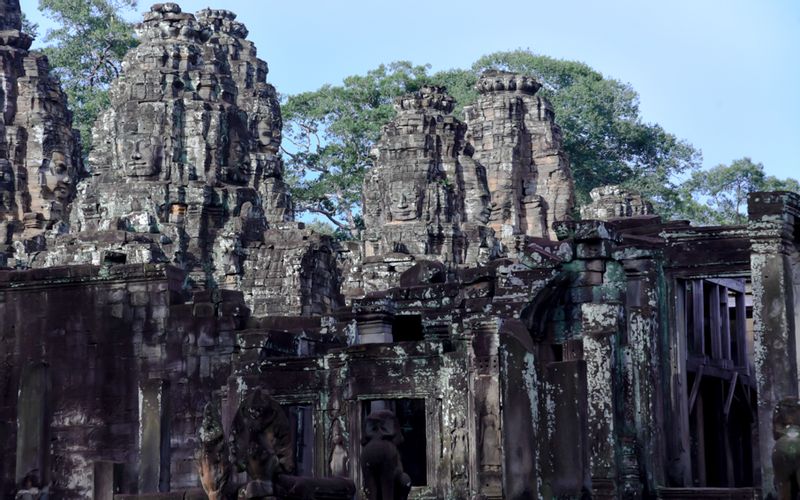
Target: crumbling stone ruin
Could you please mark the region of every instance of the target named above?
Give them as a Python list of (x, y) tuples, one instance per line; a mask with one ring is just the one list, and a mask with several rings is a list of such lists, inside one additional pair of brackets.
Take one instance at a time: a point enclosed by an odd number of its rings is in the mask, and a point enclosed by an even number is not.
[(476, 104), (465, 109), (466, 121), (469, 127), (469, 139), (475, 151), (473, 157), (486, 168), (491, 200), (489, 223), (508, 245), (516, 234), (548, 238), (553, 223), (570, 219), (574, 204), (574, 189), (567, 159), (561, 145), (562, 139), (550, 103), (535, 94), (541, 85), (529, 76), (497, 71), (487, 71), (479, 80), (476, 87), (480, 95)]
[(617, 185), (597, 187), (590, 192), (591, 202), (580, 209), (582, 219), (608, 220), (618, 218), (651, 215), (655, 214), (653, 204), (636, 192)]
[(3, 0), (0, 4), (0, 98), (2, 118), (0, 122), (0, 265), (6, 265), (15, 248), (22, 252), (33, 252), (41, 250), (45, 234), (58, 234), (66, 230), (67, 209), (75, 196), (76, 183), (84, 176), (77, 133), (71, 128), (71, 115), (66, 106), (66, 99), (57, 82), (51, 77), (48, 61), (43, 55), (30, 52), (32, 38), (21, 31), (22, 27), (18, 0)]
[(0, 292), (0, 497), (48, 489), (53, 499), (379, 498), (520, 499), (547, 498), (790, 498), (796, 491), (798, 418), (798, 298), (800, 294), (800, 193), (750, 193), (747, 225), (703, 227), (661, 219), (642, 196), (617, 186), (596, 189), (577, 221), (568, 163), (552, 110), (536, 93), (538, 83), (524, 75), (490, 71), (478, 81), (480, 99), (459, 118), (445, 89), (428, 87), (397, 100), (397, 117), (385, 127), (364, 189), (364, 239), (340, 244), (295, 223), (282, 177), (280, 107), (243, 25), (228, 11), (207, 9), (191, 16), (174, 4), (154, 4), (139, 27), (142, 44), (126, 57), (123, 75), (112, 87), (112, 106), (97, 120), (88, 165), (82, 166), (62, 94), (21, 30), (17, 1), (1, 0), (2, 116), (1, 148), (4, 244)]

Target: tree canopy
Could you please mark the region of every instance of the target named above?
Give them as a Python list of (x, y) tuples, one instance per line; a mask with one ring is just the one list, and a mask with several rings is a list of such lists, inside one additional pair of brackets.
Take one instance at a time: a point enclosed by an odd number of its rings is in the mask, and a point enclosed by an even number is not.
[(123, 18), (123, 13), (132, 11), (137, 5), (136, 0), (39, 0), (39, 9), (48, 17), (54, 21), (57, 27), (47, 31), (43, 40), (46, 45), (43, 51), (50, 61), (53, 72), (59, 77), (69, 100), (70, 107), (73, 112), (75, 125), (81, 133), (84, 155), (91, 147), (91, 128), (100, 112), (109, 105), (108, 86), (120, 74), (122, 57), (137, 44), (132, 25)]
[[(325, 85), (314, 91), (287, 96), (283, 103), (286, 175), (298, 213), (312, 213), (324, 218), (338, 237), (356, 237), (363, 225), (360, 215), (363, 178), (371, 164), (370, 152), (380, 136), (381, 128), (394, 117), (393, 99), (429, 84), (445, 86), (456, 101), (456, 115), (478, 98), (474, 85), (483, 71), (493, 69), (533, 75), (542, 85), (540, 93), (552, 103), (570, 160), (579, 204), (587, 202), (589, 190), (602, 185), (619, 184), (637, 190), (654, 201), (662, 215), (687, 218), (699, 224), (742, 223), (747, 191), (800, 188), (795, 179), (781, 180), (765, 174), (763, 165), (746, 158), (702, 172), (698, 168), (701, 158), (699, 150), (655, 124), (644, 122), (639, 113), (639, 95), (630, 85), (606, 76), (581, 62), (556, 59), (524, 50), (491, 53), (478, 59), (470, 68), (430, 72), (430, 67), (403, 61), (382, 65), (362, 75), (347, 76), (341, 85)], [(76, 128), (80, 129), (85, 155), (91, 147), (91, 129), (99, 113), (109, 105), (108, 87), (120, 72), (123, 55), (137, 44), (132, 25), (122, 15), (135, 9), (137, 0), (39, 0), (39, 8), (58, 26), (46, 33), (44, 50), (69, 99)], [(25, 20), (26, 30), (36, 36), (37, 26)]]
[(657, 125), (643, 122), (639, 114), (638, 95), (629, 85), (607, 77), (580, 62), (561, 60), (535, 54), (527, 50), (492, 53), (482, 57), (468, 69), (456, 69), (430, 74), (427, 66), (416, 66), (409, 62), (397, 62), (369, 71), (366, 75), (347, 77), (341, 86), (326, 85), (315, 91), (287, 97), (284, 107), (286, 136), (292, 144), (287, 165), (298, 209), (323, 215), (341, 230), (357, 231), (361, 183), (369, 162), (368, 152), (379, 137), (381, 127), (395, 115), (391, 105), (394, 97), (417, 89), (426, 84), (444, 85), (457, 102), (456, 114), (478, 98), (473, 86), (482, 72), (491, 68), (530, 74), (543, 83), (541, 93), (551, 101), (564, 135), (564, 148), (569, 154), (579, 202), (586, 202), (591, 188), (608, 184), (622, 184), (638, 190), (655, 201), (666, 215), (676, 213), (679, 202), (675, 181), (677, 175), (695, 170), (700, 163), (700, 152)]
[(750, 158), (745, 157), (734, 161), (729, 165), (722, 164), (707, 170), (693, 172), (690, 178), (680, 186), (679, 195), (681, 197), (680, 210), (676, 215), (688, 219), (697, 224), (706, 225), (743, 224), (747, 222), (746, 210), (748, 193), (758, 191), (791, 191), (800, 192), (800, 183), (793, 178), (782, 179), (766, 175), (762, 164), (753, 162)]
[(370, 164), (369, 153), (380, 135), (381, 127), (394, 117), (393, 98), (418, 89), (428, 80), (427, 67), (413, 65), (407, 62), (396, 62), (388, 65), (382, 65), (362, 76), (347, 76), (341, 86), (326, 85), (315, 91), (289, 96), (282, 108), (284, 123), (284, 151), (287, 156), (287, 176), (297, 210), (310, 212), (323, 216), (341, 231), (353, 234), (361, 228), (360, 210), (362, 185), (365, 173)]

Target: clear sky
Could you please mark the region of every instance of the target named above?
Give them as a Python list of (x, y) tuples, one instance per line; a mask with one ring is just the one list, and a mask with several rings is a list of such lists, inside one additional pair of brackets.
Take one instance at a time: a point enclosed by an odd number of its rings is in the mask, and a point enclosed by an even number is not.
[[(261, 56), (270, 64), (269, 80), (284, 94), (316, 89), (324, 83), (339, 83), (347, 75), (362, 73), (382, 63), (400, 60), (431, 64), (433, 71), (468, 66), (483, 54), (525, 47), (552, 57), (583, 61), (602, 73), (631, 84), (640, 93), (643, 120), (656, 123), (702, 150), (705, 168), (746, 156), (764, 164), (768, 174), (800, 178), (800, 2), (796, 0), (480, 0), (443, 1), (319, 0), (185, 0), (179, 3), (186, 13), (207, 7), (232, 9), (247, 26)], [(23, 10), (46, 30), (46, 24), (36, 10), (37, 0), (21, 0)], [(149, 8), (149, 1), (138, 5), (140, 13)]]

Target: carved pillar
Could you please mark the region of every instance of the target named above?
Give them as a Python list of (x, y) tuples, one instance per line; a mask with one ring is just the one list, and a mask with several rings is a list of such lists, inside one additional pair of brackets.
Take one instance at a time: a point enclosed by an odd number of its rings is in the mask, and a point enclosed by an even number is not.
[(774, 442), (772, 431), (772, 416), (778, 402), (785, 397), (798, 397), (798, 346), (797, 329), (800, 322), (800, 299), (798, 295), (800, 283), (800, 256), (798, 252), (800, 237), (800, 198), (797, 194), (785, 192), (769, 193), (751, 193), (748, 200), (749, 229), (752, 246), (751, 259), (753, 309), (755, 366), (758, 395), (759, 449), (761, 459), (762, 489), (764, 496), (774, 495), (773, 470), (771, 459)]
[(167, 380), (159, 379), (143, 381), (140, 388), (139, 399), (139, 421), (140, 425), (139, 434), (140, 441), (139, 478), (138, 488), (140, 493), (149, 493), (169, 491), (170, 477), (170, 459), (169, 418), (168, 403), (169, 397)]
[[(666, 483), (664, 475), (665, 468), (662, 432), (666, 415), (662, 394), (668, 393), (670, 374), (662, 373), (660, 353), (669, 351), (661, 342), (662, 336), (660, 308), (666, 296), (661, 277), (661, 270), (657, 255), (648, 250), (640, 250), (635, 254), (629, 254), (630, 258), (622, 261), (625, 273), (626, 289), (625, 310), (626, 326), (621, 345), (624, 361), (624, 424), (629, 431), (628, 440), (622, 444), (628, 447), (624, 452), (628, 459), (623, 459), (623, 479), (633, 495), (642, 495), (642, 486), (652, 493), (657, 485)], [(640, 469), (649, 471), (645, 477), (646, 485), (639, 484)]]
[(577, 310), (576, 323), (572, 328), (572, 334), (581, 336), (587, 372), (588, 420), (591, 464), (592, 490), (594, 498), (615, 498), (620, 484), (620, 466), (619, 448), (616, 444), (620, 434), (618, 415), (620, 408), (620, 340), (626, 279), (624, 271), (619, 263), (610, 258), (616, 237), (611, 229), (603, 223), (598, 221), (556, 223), (555, 229), (560, 239), (570, 238), (575, 244), (575, 259), (564, 267), (574, 273), (571, 300)]
[(474, 373), (473, 391), (474, 395), (474, 416), (476, 429), (477, 483), (478, 492), (488, 499), (501, 498), (503, 494), (502, 487), (503, 462), (502, 455), (502, 423), (498, 354), (499, 347), (498, 326), (495, 320), (477, 321), (472, 328), (473, 367)]

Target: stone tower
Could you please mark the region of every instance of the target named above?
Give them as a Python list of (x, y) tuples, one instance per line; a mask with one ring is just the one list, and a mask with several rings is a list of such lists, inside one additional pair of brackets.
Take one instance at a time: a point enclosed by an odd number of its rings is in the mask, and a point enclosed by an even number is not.
[(478, 261), (482, 248), (486, 258), (491, 250), (485, 225), (488, 219), (489, 198), (485, 170), (471, 159), (465, 139), (466, 125), (452, 115), (454, 100), (439, 87), (424, 87), (419, 91), (396, 99), (397, 117), (385, 126), (375, 150), (375, 166), (369, 173), (364, 185), (365, 257), (396, 253), (453, 264)]
[(311, 233), (294, 222), (289, 193), (283, 181), (283, 164), (279, 153), (282, 123), (280, 108), (274, 87), (266, 82), (267, 63), (258, 58), (245, 26), (230, 11), (205, 9), (196, 15), (182, 12), (176, 3), (155, 4), (136, 28), (141, 44), (124, 56), (122, 76), (110, 86), (111, 106), (100, 115), (93, 129), (93, 148), (89, 156), (90, 178), (81, 184), (72, 211), (70, 233), (47, 240), (47, 251), (25, 254), (30, 267), (79, 264), (169, 263), (188, 271), (187, 289), (218, 288), (241, 290), (251, 310), (260, 314), (306, 314), (326, 312), (338, 301), (338, 281), (330, 240)]
[(65, 232), (69, 205), (74, 198), (76, 183), (84, 174), (77, 134), (71, 127), (72, 118), (66, 107), (66, 98), (55, 79), (51, 77), (47, 58), (40, 54), (29, 52), (33, 38), (21, 31), (21, 14), (18, 0), (1, 0), (0, 5), (0, 131), (0, 266), (13, 264), (14, 245), (26, 252), (35, 252), (43, 249), (45, 233)]
[(189, 269), (195, 282), (221, 283), (241, 270), (239, 248), (258, 238), (269, 224), (282, 223), (292, 218), (289, 198), (282, 179), (283, 168), (278, 151), (281, 139), (281, 118), (275, 90), (266, 80), (267, 64), (256, 57), (255, 46), (245, 38), (248, 30), (228, 11), (206, 9), (196, 16), (182, 12), (176, 4), (156, 4), (136, 29), (142, 43), (125, 56), (122, 76), (111, 86), (111, 105), (98, 119), (93, 130), (93, 148), (88, 159), (92, 177), (82, 185), (75, 206), (72, 229), (86, 243), (70, 256), (50, 255), (50, 264), (100, 260), (108, 237), (98, 238), (99, 233), (126, 231), (128, 244), (122, 253), (126, 262), (165, 260)]
[(574, 206), (574, 189), (568, 160), (562, 148), (561, 130), (555, 123), (552, 108), (545, 99), (535, 95), (541, 85), (530, 77), (509, 72), (489, 71), (483, 74), (476, 85), (479, 95), (478, 102), (464, 110), (468, 131), (467, 139), (474, 148), (474, 159), (485, 167), (491, 196), (491, 210), (489, 224), (508, 247), (516, 235), (552, 238), (552, 222), (569, 219)]

